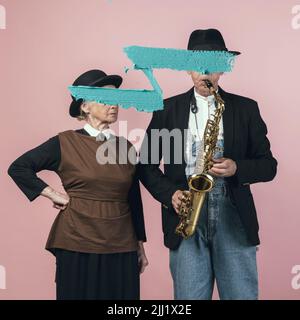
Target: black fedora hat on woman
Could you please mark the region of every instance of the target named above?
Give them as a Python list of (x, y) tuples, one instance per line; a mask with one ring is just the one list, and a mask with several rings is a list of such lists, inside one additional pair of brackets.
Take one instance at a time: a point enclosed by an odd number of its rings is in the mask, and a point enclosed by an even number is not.
[(195, 30), (191, 33), (188, 44), (188, 50), (214, 51), (225, 51), (231, 53), (235, 55), (239, 55), (241, 53), (237, 51), (229, 51), (226, 47), (225, 42), (221, 33), (221, 32), (216, 29), (207, 29), (205, 30)]
[[(109, 85), (113, 85), (117, 88), (119, 88), (123, 80), (121, 76), (117, 75), (108, 75), (104, 72), (101, 70), (91, 70), (86, 72), (81, 75), (74, 81), (73, 86), (84, 86), (101, 87)], [(80, 99), (76, 100), (75, 97), (71, 96), (73, 100), (71, 104), (70, 105), (69, 112), (72, 117), (76, 117), (80, 115), (80, 107), (83, 101), (84, 100)]]

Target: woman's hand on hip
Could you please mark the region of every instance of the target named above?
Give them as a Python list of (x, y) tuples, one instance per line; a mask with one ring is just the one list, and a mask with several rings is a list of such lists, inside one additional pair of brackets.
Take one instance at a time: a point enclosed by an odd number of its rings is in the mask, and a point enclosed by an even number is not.
[(147, 258), (145, 252), (143, 244), (143, 241), (138, 241), (138, 251), (137, 249), (138, 257), (138, 261), (139, 265), (140, 273), (143, 273), (146, 267), (147, 267), (149, 263)]
[(62, 210), (66, 209), (67, 206), (69, 202), (69, 196), (60, 192), (56, 191), (52, 188), (48, 186), (41, 192), (41, 194), (49, 199), (53, 202), (53, 207), (57, 209)]

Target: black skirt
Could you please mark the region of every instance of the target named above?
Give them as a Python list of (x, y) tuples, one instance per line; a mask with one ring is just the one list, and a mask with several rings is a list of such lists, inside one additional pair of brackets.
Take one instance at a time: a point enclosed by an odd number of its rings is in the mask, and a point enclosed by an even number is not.
[(140, 299), (140, 282), (137, 252), (131, 252), (107, 254), (82, 253), (59, 249), (55, 249), (56, 261), (56, 278), (57, 300), (136, 300)]

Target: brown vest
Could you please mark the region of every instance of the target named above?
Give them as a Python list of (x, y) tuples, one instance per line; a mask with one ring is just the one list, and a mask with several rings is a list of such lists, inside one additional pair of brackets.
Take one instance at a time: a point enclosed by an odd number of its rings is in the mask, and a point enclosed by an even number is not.
[(95, 137), (88, 136), (69, 130), (59, 134), (61, 153), (61, 160), (58, 172), (66, 191), (70, 198), (67, 208), (59, 213), (54, 222), (45, 249), (51, 250), (57, 248), (80, 252), (95, 253), (112, 253), (132, 251), (137, 250), (137, 241), (133, 226), (132, 219), (127, 197), (135, 171), (134, 163), (120, 164), (118, 147), (121, 141), (126, 141), (126, 152), (132, 145), (123, 138), (115, 137), (116, 149), (116, 164), (99, 164), (96, 157), (97, 149), (105, 142), (97, 141)]

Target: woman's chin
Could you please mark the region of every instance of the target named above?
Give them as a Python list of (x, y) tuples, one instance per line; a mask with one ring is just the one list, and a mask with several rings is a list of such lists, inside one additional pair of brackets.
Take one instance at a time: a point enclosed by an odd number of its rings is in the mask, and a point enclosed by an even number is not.
[(118, 119), (118, 117), (116, 116), (110, 116), (108, 120), (109, 123), (111, 124), (117, 121)]

